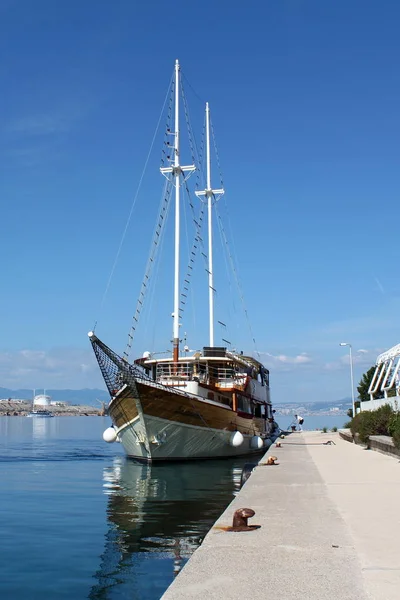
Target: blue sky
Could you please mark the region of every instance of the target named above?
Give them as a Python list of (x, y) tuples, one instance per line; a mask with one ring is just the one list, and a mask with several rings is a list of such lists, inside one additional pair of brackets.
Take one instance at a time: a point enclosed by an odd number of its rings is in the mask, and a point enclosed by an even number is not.
[[(105, 303), (100, 305), (176, 59), (181, 62), (195, 135), (200, 139), (205, 99), (210, 103), (227, 194), (220, 211), (228, 215), (246, 304), (261, 357), (271, 371), (272, 396), (275, 401), (335, 400), (350, 395), (348, 355), (338, 342), (351, 341), (355, 352), (355, 380), (375, 361), (377, 353), (399, 342), (400, 286), (396, 277), (400, 125), (399, 36), (400, 5), (394, 1), (273, 0), (220, 3), (105, 1), (0, 0), (0, 192), (1, 206), (0, 385), (10, 387), (96, 387), (102, 383), (86, 337), (96, 319), (98, 335), (118, 351), (123, 351), (142, 278), (162, 187), (158, 166), (162, 142), (158, 137)], [(146, 313), (134, 350), (169, 347), (172, 305), (170, 242), (165, 241), (166, 259), (160, 265), (152, 304), (156, 317)], [(254, 351), (246, 320), (223, 278), (222, 252), (216, 249), (217, 318), (233, 322), (229, 334), (238, 350)], [(201, 267), (196, 295), (201, 307), (184, 324), (190, 348), (207, 344), (206, 285)]]

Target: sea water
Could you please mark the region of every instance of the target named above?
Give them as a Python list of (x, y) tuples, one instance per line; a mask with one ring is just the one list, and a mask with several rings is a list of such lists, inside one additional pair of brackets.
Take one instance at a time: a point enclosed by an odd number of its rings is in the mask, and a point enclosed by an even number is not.
[[(302, 428), (304, 430), (313, 430), (322, 429), (325, 427), (330, 431), (335, 427), (339, 429), (343, 428), (344, 424), (350, 420), (348, 416), (344, 415), (321, 415), (315, 414), (313, 415), (303, 415), (304, 421)], [(293, 416), (289, 415), (277, 415), (276, 419), (282, 429), (288, 429), (293, 422)]]
[(161, 596), (238, 490), (243, 464), (253, 459), (241, 459), (144, 466), (126, 458), (119, 443), (107, 444), (102, 440), (102, 431), (111, 424), (109, 419), (100, 417), (58, 417), (50, 418), (0, 417), (0, 598), (16, 600), (81, 599), (115, 600), (120, 599), (157, 600)]

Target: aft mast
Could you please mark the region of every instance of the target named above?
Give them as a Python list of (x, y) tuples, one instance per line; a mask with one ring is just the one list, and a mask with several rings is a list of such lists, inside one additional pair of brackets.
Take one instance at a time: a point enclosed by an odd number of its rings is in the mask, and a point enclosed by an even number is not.
[(167, 176), (170, 172), (174, 178), (175, 192), (175, 248), (174, 271), (174, 299), (173, 322), (173, 361), (178, 363), (179, 357), (179, 289), (180, 257), (180, 175), (186, 171), (193, 172), (195, 169), (195, 165), (185, 166), (180, 166), (180, 141), (179, 116), (180, 69), (179, 60), (176, 60), (175, 67), (175, 133), (173, 134), (175, 139), (174, 146), (174, 162), (173, 166), (162, 168), (160, 169), (161, 173)]
[(210, 142), (210, 114), (209, 105), (207, 101), (206, 106), (206, 163), (207, 167), (206, 174), (206, 190), (196, 192), (196, 196), (204, 196), (207, 198), (208, 216), (208, 252), (209, 262), (208, 266), (209, 282), (209, 329), (210, 347), (214, 347), (214, 294), (213, 255), (212, 224), (212, 210), (213, 198), (216, 202), (224, 193), (224, 189), (212, 189), (211, 182), (211, 165)]

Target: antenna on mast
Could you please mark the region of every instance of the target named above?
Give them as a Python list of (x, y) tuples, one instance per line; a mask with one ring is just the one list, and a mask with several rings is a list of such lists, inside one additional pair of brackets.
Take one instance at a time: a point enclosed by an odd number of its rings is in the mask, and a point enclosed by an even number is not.
[(174, 163), (169, 167), (163, 167), (159, 170), (168, 180), (170, 177), (174, 180), (175, 192), (175, 257), (174, 262), (175, 266), (174, 271), (174, 299), (173, 322), (173, 361), (178, 363), (179, 357), (179, 280), (180, 258), (180, 178), (181, 174), (185, 172), (189, 175), (196, 169), (195, 165), (183, 166), (180, 165), (180, 142), (179, 119), (179, 103), (180, 81), (180, 68), (179, 61), (177, 59), (175, 65), (175, 131), (173, 134), (175, 139), (174, 144)]
[(211, 182), (211, 166), (210, 143), (210, 111), (208, 101), (206, 107), (206, 163), (207, 167), (206, 176), (206, 189), (202, 191), (196, 191), (195, 194), (199, 197), (204, 196), (207, 198), (208, 212), (208, 251), (209, 263), (208, 267), (209, 281), (209, 323), (210, 347), (214, 347), (214, 291), (215, 293), (213, 277), (213, 260), (212, 229), (212, 210), (213, 198), (215, 202), (224, 194), (224, 189), (212, 189)]

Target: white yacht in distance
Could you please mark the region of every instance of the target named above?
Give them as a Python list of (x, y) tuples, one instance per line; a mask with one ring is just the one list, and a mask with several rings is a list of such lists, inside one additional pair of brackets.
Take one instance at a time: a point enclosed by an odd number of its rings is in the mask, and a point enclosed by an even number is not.
[(27, 417), (42, 418), (47, 418), (54, 417), (54, 415), (49, 411), (45, 409), (33, 409), (32, 412), (26, 415)]
[(51, 397), (48, 395), (46, 395), (46, 390), (43, 391), (43, 394), (36, 395), (34, 389), (33, 396), (34, 394), (33, 401), (33, 410), (26, 417), (44, 418), (55, 417), (48, 409), (51, 405)]

